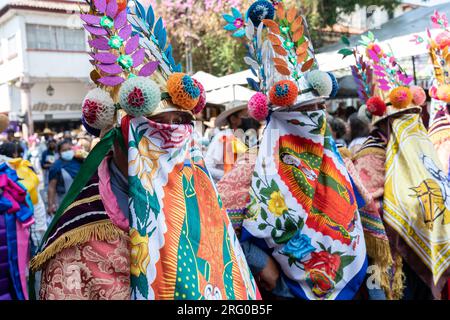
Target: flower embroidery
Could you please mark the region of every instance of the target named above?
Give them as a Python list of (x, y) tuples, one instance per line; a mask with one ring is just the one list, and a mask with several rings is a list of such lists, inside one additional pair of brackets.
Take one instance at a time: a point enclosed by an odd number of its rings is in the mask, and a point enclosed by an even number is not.
[(280, 191), (275, 191), (271, 194), (269, 202), (268, 203), (268, 207), (269, 211), (273, 213), (275, 216), (280, 217), (284, 212), (288, 210), (283, 196)]
[(304, 257), (310, 253), (315, 251), (315, 248), (311, 244), (311, 240), (308, 236), (297, 231), (294, 237), (292, 237), (282, 250), (282, 253), (294, 258), (299, 261)]
[(131, 247), (130, 258), (131, 256), (130, 263), (130, 271), (131, 275), (138, 277), (141, 273), (145, 275), (148, 266), (150, 262), (150, 259), (148, 247), (149, 238), (147, 234), (145, 236), (141, 236), (137, 230), (132, 228), (130, 234)]
[(332, 254), (327, 251), (323, 251), (319, 252), (311, 252), (311, 259), (304, 263), (304, 267), (306, 272), (308, 272), (309, 279), (312, 283), (312, 290), (315, 295), (319, 297), (323, 297), (333, 290), (335, 286), (335, 278), (341, 264), (341, 260), (340, 256), (336, 254)]
[(167, 153), (163, 151), (159, 151), (159, 148), (147, 138), (144, 136), (140, 141), (137, 148), (130, 148), (129, 156), (131, 160), (130, 159), (129, 166), (129, 176), (138, 176), (143, 187), (149, 192), (153, 192), (152, 180), (157, 171), (159, 167), (158, 162), (160, 155)]

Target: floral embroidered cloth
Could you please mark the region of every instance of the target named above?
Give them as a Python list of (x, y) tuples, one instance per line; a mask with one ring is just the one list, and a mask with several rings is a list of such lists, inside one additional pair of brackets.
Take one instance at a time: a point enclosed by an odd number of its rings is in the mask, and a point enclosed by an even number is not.
[(125, 118), (122, 122), (122, 127), (128, 142), (129, 191), (131, 254), (131, 299), (258, 299), (257, 289), (236, 235), (225, 211), (222, 207), (216, 188), (209, 173), (206, 169), (200, 148), (194, 141), (192, 125), (169, 125), (156, 123), (144, 118)]
[(344, 163), (338, 152), (327, 125), (324, 111), (309, 112), (274, 112), (271, 116), (261, 144), (253, 176), (248, 217), (244, 222), (244, 229), (255, 238), (262, 239), (266, 247), (277, 261), (293, 294), (304, 299), (351, 299), (359, 288), (366, 271), (366, 252), (362, 227), (352, 186)]
[(91, 240), (65, 249), (55, 255), (47, 264), (42, 274), (40, 294), (40, 299), (45, 300), (129, 300), (130, 296), (130, 292), (129, 241), (128, 236), (124, 235), (114, 240), (104, 241)]
[(394, 120), (386, 154), (386, 178), (383, 208), (384, 212), (384, 219), (388, 226), (394, 230), (398, 239), (389, 238), (391, 242), (396, 244), (398, 250), (408, 264), (430, 287), (435, 297), (439, 298), (450, 272), (450, 183), (443, 171), (436, 152), (418, 115), (404, 115)]

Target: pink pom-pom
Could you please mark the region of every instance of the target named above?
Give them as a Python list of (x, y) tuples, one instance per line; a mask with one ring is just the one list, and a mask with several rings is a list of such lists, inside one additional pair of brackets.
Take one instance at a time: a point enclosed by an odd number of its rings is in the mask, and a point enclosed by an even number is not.
[(411, 92), (413, 97), (413, 103), (418, 106), (420, 106), (424, 104), (426, 100), (426, 94), (423, 88), (422, 88), (418, 86), (411, 86), (410, 89)]
[(194, 83), (197, 84), (197, 85), (200, 90), (200, 95), (199, 100), (197, 104), (192, 111), (193, 114), (197, 114), (199, 113), (205, 108), (206, 104), (206, 93), (203, 86), (200, 82), (195, 79), (193, 79)]
[(436, 99), (438, 99), (437, 94), (437, 87), (433, 85), (429, 90), (429, 94), (431, 98)]
[(262, 93), (258, 92), (252, 96), (248, 102), (248, 115), (258, 121), (262, 121), (266, 119), (268, 115), (268, 101), (267, 96)]

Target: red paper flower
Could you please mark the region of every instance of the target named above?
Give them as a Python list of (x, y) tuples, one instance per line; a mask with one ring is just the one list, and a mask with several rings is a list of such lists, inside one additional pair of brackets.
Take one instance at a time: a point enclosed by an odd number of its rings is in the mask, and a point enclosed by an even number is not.
[(366, 104), (367, 108), (367, 110), (372, 114), (378, 116), (382, 116), (386, 111), (387, 107), (384, 101), (379, 97), (375, 97), (377, 96), (369, 98)]
[(136, 87), (129, 93), (128, 98), (128, 104), (134, 107), (140, 107), (145, 103), (145, 99), (143, 95), (142, 90), (139, 88)]

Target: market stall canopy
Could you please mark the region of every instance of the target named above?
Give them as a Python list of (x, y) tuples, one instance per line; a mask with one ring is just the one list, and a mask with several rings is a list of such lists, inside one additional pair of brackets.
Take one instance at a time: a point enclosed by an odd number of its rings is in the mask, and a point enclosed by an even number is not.
[[(429, 7), (421, 7), (404, 14), (397, 18), (393, 19), (376, 29), (371, 30), (377, 39), (383, 47), (388, 49), (390, 47), (398, 59), (408, 57), (421, 55), (427, 53), (426, 42), (418, 45), (411, 41), (415, 34), (425, 39), (427, 38), (426, 29), (430, 27), (431, 23), (430, 18), (435, 11), (446, 13), (450, 12), (450, 2), (442, 4)], [(350, 57), (345, 59), (337, 52), (344, 47), (344, 43), (338, 42), (338, 43), (321, 48), (316, 55), (321, 70), (326, 71), (333, 71), (349, 67), (355, 61)], [(353, 47), (358, 43), (361, 35), (349, 36), (350, 46)], [(432, 34), (440, 31), (436, 29), (431, 29)]]
[(239, 80), (245, 72), (238, 72), (242, 75), (234, 76), (238, 74), (232, 74), (228, 76), (218, 77), (205, 72), (201, 71), (194, 74), (193, 78), (201, 82), (204, 86), (206, 93), (206, 102), (217, 105), (223, 105), (227, 107), (243, 104), (247, 104), (248, 101), (255, 92), (240, 85), (235, 83), (236, 82), (246, 84), (245, 77), (243, 83)]

